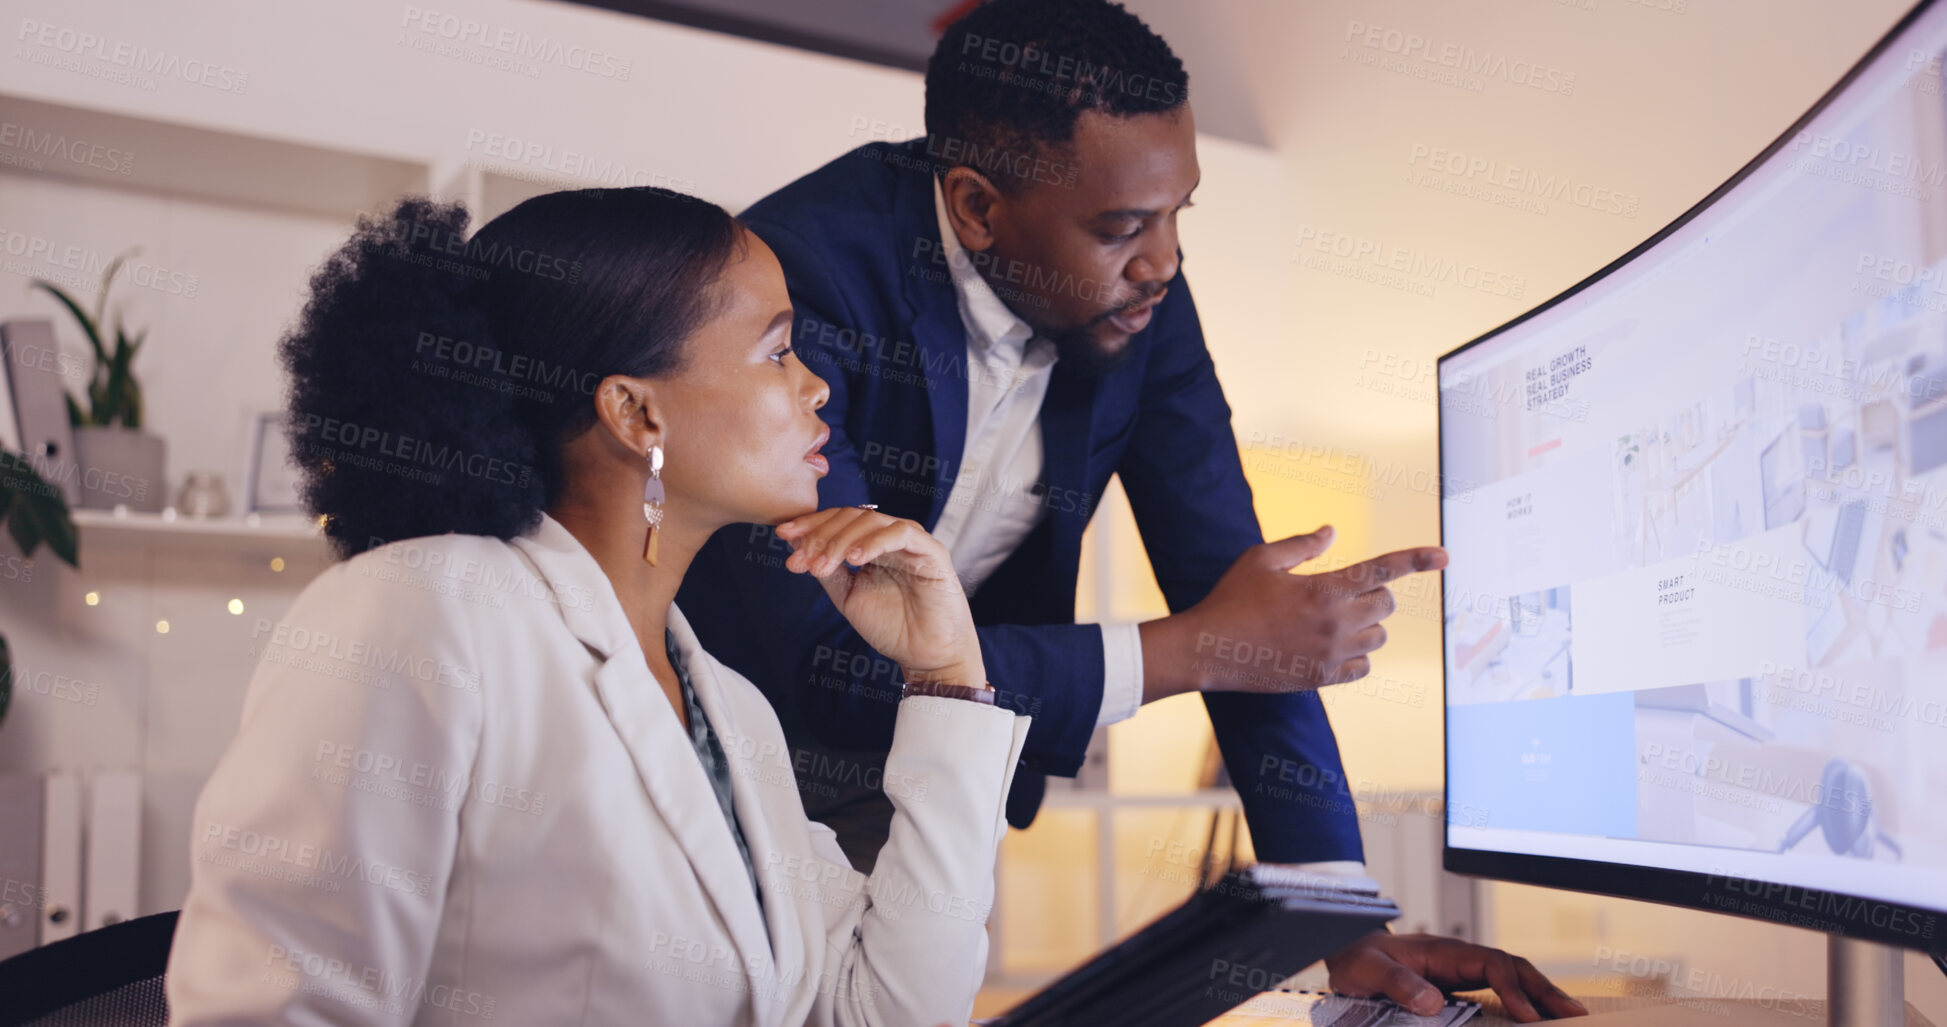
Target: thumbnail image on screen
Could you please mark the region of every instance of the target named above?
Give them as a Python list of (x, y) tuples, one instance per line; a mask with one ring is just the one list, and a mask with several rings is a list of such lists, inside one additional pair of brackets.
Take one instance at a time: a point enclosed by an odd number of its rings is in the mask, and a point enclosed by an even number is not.
[(1475, 484), (1442, 500), (1442, 538), (1452, 554), (1444, 596), (1449, 805), (1471, 813), (1447, 828), (1452, 846), (1737, 875), (1947, 909), (1947, 820), (1927, 807), (1947, 794), (1947, 106), (1940, 53), (1947, 48), (1947, 4), (1921, 17), (1831, 102), (1742, 180), (1666, 237), (1578, 292), (1441, 360), (1441, 477)]

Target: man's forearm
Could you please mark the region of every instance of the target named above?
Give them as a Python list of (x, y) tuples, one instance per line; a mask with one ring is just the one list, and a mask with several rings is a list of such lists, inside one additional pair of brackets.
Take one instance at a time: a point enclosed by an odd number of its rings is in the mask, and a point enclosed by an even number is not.
[(1206, 677), (1198, 667), (1197, 628), (1183, 613), (1145, 622), (1139, 625), (1142, 647), (1143, 671), (1143, 700), (1145, 704), (1174, 695), (1201, 690)]

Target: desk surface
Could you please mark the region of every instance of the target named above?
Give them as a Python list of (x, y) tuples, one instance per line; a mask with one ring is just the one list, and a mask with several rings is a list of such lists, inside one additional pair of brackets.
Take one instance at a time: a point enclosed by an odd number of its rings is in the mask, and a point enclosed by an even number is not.
[[(1630, 996), (1626, 997), (1586, 997), (1581, 1000), (1593, 1016), (1604, 1013), (1648, 1009), (1684, 1002), (1717, 1018), (1724, 1018), (1728, 1011), (1726, 1007), (1750, 1006), (1759, 1007), (1759, 1003), (1695, 998)], [(1212, 1021), (1207, 1027), (1287, 1027), (1294, 1021), (1267, 1009), (1248, 1006)], [(1507, 1027), (1517, 1022), (1505, 1015), (1498, 1001), (1491, 992), (1466, 996), (1483, 1004), (1482, 1014), (1462, 1027)], [(1816, 1018), (1813, 1023), (1824, 1023), (1824, 1002), (1807, 1000), (1803, 1013)], [(1932, 1027), (1931, 1023), (1908, 1003), (1906, 1027)], [(1553, 1021), (1568, 1026), (1577, 1020)]]
[[(1579, 998), (1593, 1015), (1610, 1012), (1644, 1009), (1685, 1001), (1704, 1007), (1719, 1008), (1758, 1004), (1746, 1001), (1672, 997), (1609, 997), (1595, 996)], [(1482, 1003), (1482, 1014), (1473, 1021), (1486, 1027), (1506, 1027), (1517, 1022), (1505, 1015), (1497, 999), (1490, 993), (1467, 996)], [(1934, 1027), (1931, 1023), (1909, 1003), (1906, 1008), (1906, 1027)], [(1817, 1000), (1806, 1000), (1808, 1015), (1817, 1017), (1816, 1023), (1824, 1023), (1825, 1002)], [(1568, 1025), (1575, 1021), (1558, 1021)]]

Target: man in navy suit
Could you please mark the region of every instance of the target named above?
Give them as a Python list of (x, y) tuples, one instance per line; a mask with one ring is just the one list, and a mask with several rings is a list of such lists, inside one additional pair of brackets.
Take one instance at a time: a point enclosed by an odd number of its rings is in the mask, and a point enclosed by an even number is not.
[[(1177, 246), (1176, 220), (1200, 180), (1186, 73), (1165, 42), (1118, 5), (1101, 0), (991, 0), (949, 27), (926, 73), (926, 138), (859, 148), (756, 203), (741, 218), (781, 260), (796, 309), (795, 353), (830, 383), (821, 506), (866, 505), (918, 521), (947, 544), (974, 610), (986, 666), (1002, 703), (1035, 718), (1007, 809), (1015, 827), (1034, 818), (1048, 774), (1075, 775), (1094, 730), (1167, 695), (1201, 691), (1260, 860), (1361, 874), (1363, 859), (1354, 804), (1316, 687), (1365, 675), (1394, 603), (1385, 581), (1445, 565), (1440, 548), (1409, 549), (1324, 575), (1289, 573), (1327, 548), (1330, 529), (1265, 544)], [(893, 667), (857, 637), (804, 569), (830, 574), (845, 554), (797, 553), (765, 527), (721, 531), (698, 557), (677, 598), (708, 650), (764, 688), (785, 725), (807, 812), (833, 826), (855, 866), (870, 867), (902, 783), (879, 780), (901, 684)], [(1121, 479), (1171, 616), (1136, 625), (1076, 625), (1074, 610), (1082, 534), (1112, 474)], [(1429, 984), (1402, 965), (1449, 983), (1492, 961), (1562, 1015), (1575, 1010), (1522, 960), (1462, 943), (1420, 938), (1412, 951), (1347, 950), (1334, 979), (1424, 1004)]]

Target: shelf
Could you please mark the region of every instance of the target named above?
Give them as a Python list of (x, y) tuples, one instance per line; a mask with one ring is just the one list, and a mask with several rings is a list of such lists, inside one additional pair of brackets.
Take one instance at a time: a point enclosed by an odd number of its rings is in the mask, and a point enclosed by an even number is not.
[(282, 514), (194, 518), (170, 513), (116, 512), (91, 509), (79, 509), (72, 512), (76, 525), (85, 528), (209, 536), (324, 541), (315, 521), (301, 514)]
[(326, 541), (313, 520), (298, 514), (264, 515), (254, 521), (245, 517), (195, 518), (158, 513), (125, 512), (118, 516), (115, 512), (80, 508), (71, 512), (80, 536), (80, 551), (85, 566), (94, 542), (122, 548), (137, 546), (153, 549), (192, 550), (202, 552), (225, 551), (241, 555), (286, 554), (293, 556), (323, 556), (327, 551)]
[(577, 182), (566, 177), (545, 172), (534, 172), (510, 165), (504, 166), (480, 159), (469, 159), (435, 191), (444, 200), (464, 203), (470, 217), (470, 231), (476, 231), (485, 224), (528, 199), (554, 192), (589, 188), (599, 183), (587, 181)]
[(217, 130), (0, 94), (0, 105), (18, 137), (8, 142), (15, 159), (0, 164), (0, 172), (65, 179), (100, 185), (320, 215), (349, 222), (358, 211), (382, 210), (400, 194), (426, 192), (431, 171), (425, 163)]

